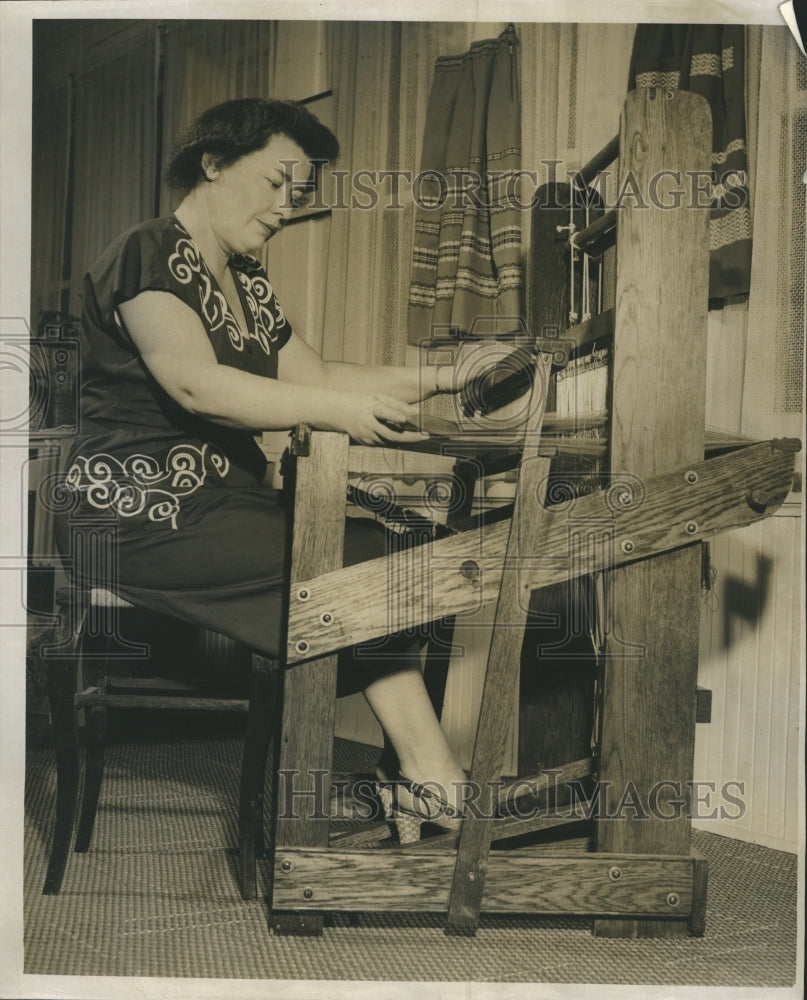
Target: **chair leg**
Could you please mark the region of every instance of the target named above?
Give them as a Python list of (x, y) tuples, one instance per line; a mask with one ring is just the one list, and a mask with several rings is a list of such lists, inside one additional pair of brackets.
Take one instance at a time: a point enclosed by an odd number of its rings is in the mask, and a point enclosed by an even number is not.
[(99, 705), (85, 710), (87, 714), (87, 744), (85, 754), (84, 784), (79, 821), (74, 850), (78, 853), (86, 853), (89, 849), (99, 800), (103, 774), (106, 733), (106, 710)]
[(62, 620), (58, 642), (51, 647), (52, 655), (48, 657), (48, 649), (42, 651), (47, 660), (47, 686), (56, 761), (56, 809), (52, 843), (43, 891), (44, 895), (54, 895), (60, 892), (69, 854), (75, 816), (79, 778), (79, 755), (76, 731), (74, 701), (79, 644), (84, 615), (80, 614), (78, 623), (73, 623), (73, 609), (63, 606), (61, 610)]
[(239, 879), (242, 898), (246, 900), (256, 899), (257, 893), (256, 857), (264, 856), (265, 846), (263, 824), (264, 786), (268, 749), (277, 720), (277, 709), (282, 672), (278, 661), (253, 654), (252, 661), (252, 682), (240, 786), (239, 809)]

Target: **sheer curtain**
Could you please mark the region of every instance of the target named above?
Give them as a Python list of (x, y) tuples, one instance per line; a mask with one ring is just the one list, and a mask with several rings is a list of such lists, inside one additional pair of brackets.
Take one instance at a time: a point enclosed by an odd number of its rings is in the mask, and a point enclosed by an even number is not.
[[(523, 169), (535, 171), (536, 179), (524, 180), (528, 190), (522, 190), (521, 204), (527, 204), (536, 187), (554, 179), (565, 183), (567, 172), (578, 169), (616, 135), (626, 94), (626, 83), (635, 28), (632, 24), (531, 24), (517, 25), (521, 42)], [(534, 269), (530, 267), (531, 213), (525, 209), (522, 221), (522, 243), (524, 248), (528, 322), (532, 323)]]
[(787, 27), (748, 28), (750, 57), (760, 84), (751, 90), (750, 118), (755, 122), (752, 181), (754, 241), (742, 388), (741, 431), (755, 437), (794, 436), (802, 435), (805, 319), (805, 184), (801, 176), (807, 164), (807, 65)]
[(75, 158), (75, 179), (72, 222), (71, 284), (70, 313), (81, 315), (81, 285), (84, 272), (113, 238), (134, 224), (154, 214), (156, 137), (156, 61), (153, 35), (147, 34), (122, 47), (102, 64), (83, 73), (76, 79)]
[[(496, 36), (505, 25), (472, 23), (329, 22), (326, 32), (335, 101), (335, 128), (343, 150), (337, 168), (347, 171), (408, 171), (413, 178), (419, 169), (430, 87), (437, 56), (463, 54), (475, 40)], [(322, 350), (328, 359), (386, 363), (417, 363), (416, 349), (407, 350), (406, 335), (414, 214), (410, 185), (404, 178), (395, 196), (391, 190), (392, 179), (379, 181), (376, 201), (357, 192), (357, 208), (332, 212), (327, 251), (328, 268)]]
[(32, 119), (32, 216), (31, 305), (30, 322), (35, 333), (40, 312), (62, 310), (63, 251), (67, 186), (67, 166), (69, 126), (69, 86), (65, 85), (35, 101)]
[[(173, 146), (182, 129), (206, 108), (232, 98), (267, 94), (272, 53), (276, 34), (276, 23), (268, 21), (207, 21), (203, 20), (170, 25), (164, 31), (164, 75), (162, 173), (170, 158)], [(161, 184), (160, 208), (162, 212), (175, 208), (175, 197)]]

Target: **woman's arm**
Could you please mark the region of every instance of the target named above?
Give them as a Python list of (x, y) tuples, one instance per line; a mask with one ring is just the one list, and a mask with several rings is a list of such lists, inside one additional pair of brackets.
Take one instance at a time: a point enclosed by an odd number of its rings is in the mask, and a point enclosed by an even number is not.
[(376, 391), (409, 403), (428, 398), (438, 391), (458, 391), (462, 386), (453, 384), (454, 370), (451, 365), (423, 370), (418, 367), (406, 366), (383, 366), (324, 361), (301, 337), (294, 333), (279, 354), (279, 377), (286, 381), (341, 391), (366, 390), (370, 385)]
[(270, 379), (218, 364), (214, 351), (199, 319), (191, 309), (170, 293), (148, 290), (119, 306), (120, 315), (149, 372), (168, 395), (189, 412), (219, 424), (254, 431), (288, 429), (299, 423), (309, 423), (318, 429), (344, 431), (361, 444), (376, 444), (385, 441), (406, 443), (421, 440), (424, 434), (395, 431), (388, 424), (416, 423), (419, 415), (418, 408), (366, 385), (363, 390), (339, 388), (321, 384), (317, 392), (311, 392), (310, 385)]

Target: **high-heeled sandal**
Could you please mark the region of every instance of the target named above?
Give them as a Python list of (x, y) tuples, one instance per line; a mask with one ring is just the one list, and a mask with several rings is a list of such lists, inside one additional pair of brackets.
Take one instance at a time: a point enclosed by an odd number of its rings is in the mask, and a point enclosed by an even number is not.
[[(422, 826), (429, 823), (442, 827), (444, 832), (454, 830), (460, 820), (464, 819), (464, 812), (451, 804), (435, 791), (428, 787), (405, 778), (401, 777), (391, 782), (378, 782), (378, 794), (387, 820), (394, 823), (400, 844), (416, 842), (420, 839)], [(402, 804), (399, 797), (399, 789), (405, 789), (411, 798), (411, 806)]]

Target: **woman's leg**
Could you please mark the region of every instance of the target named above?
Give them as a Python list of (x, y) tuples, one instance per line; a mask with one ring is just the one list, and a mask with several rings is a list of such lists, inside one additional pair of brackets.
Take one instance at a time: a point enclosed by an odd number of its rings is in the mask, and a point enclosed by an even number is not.
[(453, 806), (461, 809), (466, 775), (455, 760), (427, 693), (419, 664), (412, 662), (395, 671), (382, 674), (364, 687), (364, 694), (398, 756), (401, 775), (417, 783), (427, 783)]

